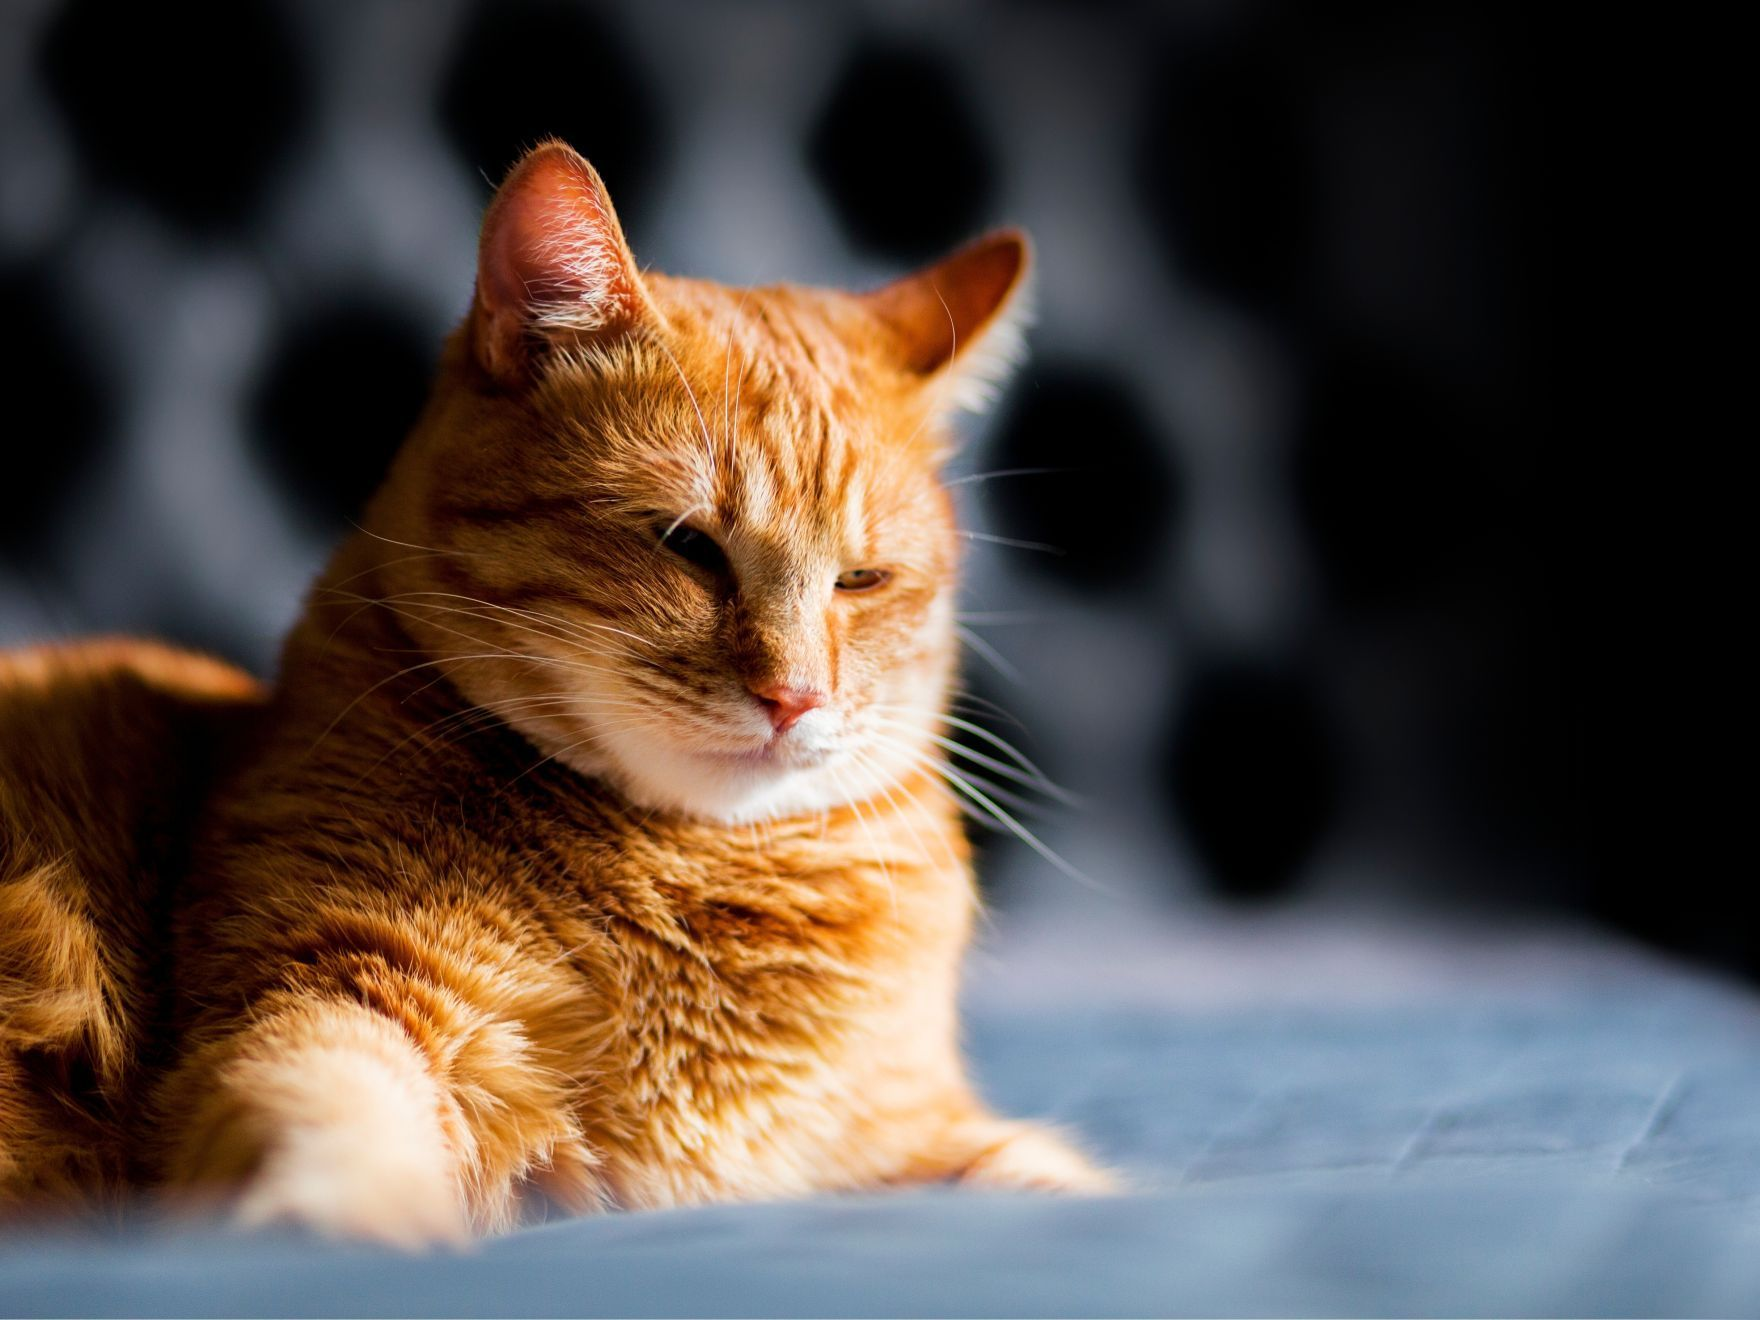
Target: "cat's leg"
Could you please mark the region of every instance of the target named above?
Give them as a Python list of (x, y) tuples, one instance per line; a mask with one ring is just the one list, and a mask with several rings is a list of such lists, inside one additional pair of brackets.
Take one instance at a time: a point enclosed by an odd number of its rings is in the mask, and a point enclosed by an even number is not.
[(986, 1116), (954, 1134), (955, 1149), (963, 1147), (963, 1162), (954, 1175), (959, 1182), (978, 1186), (1083, 1195), (1103, 1195), (1124, 1190), (1121, 1180), (1113, 1173), (1101, 1167), (1054, 1129), (1038, 1124)]
[(20, 1044), (9, 1023), (0, 1023), (0, 1223), (15, 1216), (79, 1214), (96, 1207), (120, 1192), (121, 1179), (114, 1132), (86, 1114), (68, 1099), (63, 1077), (83, 1063), (76, 1048), (41, 1050), (32, 1042)]
[(909, 1122), (909, 1156), (901, 1182), (952, 1181), (982, 1187), (1083, 1195), (1104, 1195), (1125, 1189), (1119, 1176), (1101, 1167), (1054, 1128), (1032, 1122), (1006, 1119), (964, 1103), (947, 1107)]
[(0, 1215), (12, 1207), (65, 1212), (93, 1205), (120, 1193), (123, 1180), (121, 1129), (114, 1106), (128, 1092), (131, 1042), (128, 1020), (117, 1004), (116, 979), (98, 928), (80, 911), (71, 891), (76, 879), (63, 867), (51, 865), (18, 869), (8, 865), (4, 818), (0, 820), (0, 1121)]
[(186, 828), (235, 735), (247, 727), (262, 699), (253, 679), (210, 660), (148, 643), (98, 641), (0, 652), (0, 1210), (9, 1203), (34, 1214), (108, 1205), (125, 1197), (140, 1177), (139, 1112), (163, 985), (156, 924), (161, 868), (180, 852)]
[(227, 1204), (241, 1225), (293, 1224), (331, 1237), (366, 1238), (404, 1247), (465, 1240), (470, 1230), (460, 1146), (469, 1137), (456, 1103), (439, 1085), (427, 1060), (403, 1028), (359, 1004), (322, 1000), (289, 1005), (193, 1052), (174, 1077), (166, 1097), (167, 1117), (176, 1136), (167, 1163), (168, 1180), (178, 1192)]

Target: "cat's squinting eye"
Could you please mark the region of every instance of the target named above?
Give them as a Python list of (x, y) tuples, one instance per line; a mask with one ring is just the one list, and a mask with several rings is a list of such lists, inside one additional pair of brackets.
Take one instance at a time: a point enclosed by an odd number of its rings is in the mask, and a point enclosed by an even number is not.
[(885, 570), (875, 569), (853, 569), (840, 574), (836, 580), (836, 588), (843, 592), (864, 592), (873, 590), (883, 585), (890, 580), (891, 574)]
[(711, 536), (694, 528), (678, 525), (664, 531), (660, 539), (663, 546), (680, 558), (718, 577), (726, 577), (731, 571), (731, 566), (724, 551)]

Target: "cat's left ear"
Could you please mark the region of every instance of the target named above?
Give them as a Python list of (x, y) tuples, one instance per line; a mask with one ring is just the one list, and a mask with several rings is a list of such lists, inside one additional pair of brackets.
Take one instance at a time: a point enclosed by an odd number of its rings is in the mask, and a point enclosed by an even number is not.
[(478, 276), (472, 314), (473, 346), (480, 365), (502, 386), (512, 388), (530, 380), (535, 363), (549, 346), (562, 341), (600, 340), (625, 333), (655, 314), (605, 187), (593, 167), (567, 144), (552, 140), (530, 151), (509, 173), (487, 210), (480, 239)]
[(980, 238), (938, 262), (858, 297), (889, 332), (900, 364), (944, 395), (946, 406), (976, 410), (986, 405), (1023, 353), (1029, 299), (1026, 295), (1031, 249), (1024, 231), (1006, 228)]

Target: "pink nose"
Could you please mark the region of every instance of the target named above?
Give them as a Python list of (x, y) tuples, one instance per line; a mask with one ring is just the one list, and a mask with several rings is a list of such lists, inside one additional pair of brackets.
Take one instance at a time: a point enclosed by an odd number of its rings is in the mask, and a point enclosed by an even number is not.
[(826, 693), (815, 689), (797, 688), (781, 683), (770, 683), (751, 687), (752, 694), (770, 720), (777, 734), (785, 732), (807, 713), (826, 704), (828, 697)]

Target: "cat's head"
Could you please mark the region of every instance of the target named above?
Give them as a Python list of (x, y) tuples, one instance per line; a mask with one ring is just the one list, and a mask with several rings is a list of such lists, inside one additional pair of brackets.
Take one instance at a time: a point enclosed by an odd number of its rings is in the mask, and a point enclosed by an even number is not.
[(948, 413), (981, 397), (1014, 352), (1027, 247), (1020, 233), (999, 232), (891, 285), (863, 294), (785, 286), (744, 290), (639, 271), (596, 172), (564, 144), (536, 148), (511, 173), (485, 215), (473, 309), (450, 344), (432, 402), (369, 513), (368, 531), (382, 538), (377, 590), (465, 696), (517, 728), (544, 753), (613, 783), (635, 803), (728, 821), (794, 813), (871, 797), (907, 777), (927, 759), (955, 663), (954, 594), (960, 541), (940, 472), (949, 447)]

